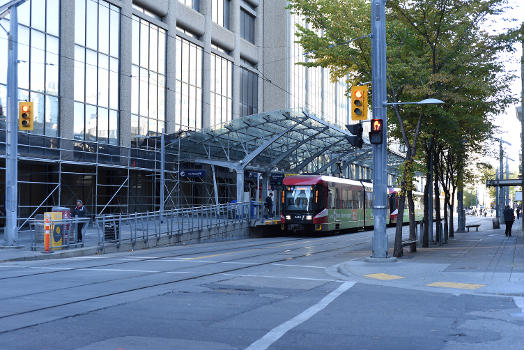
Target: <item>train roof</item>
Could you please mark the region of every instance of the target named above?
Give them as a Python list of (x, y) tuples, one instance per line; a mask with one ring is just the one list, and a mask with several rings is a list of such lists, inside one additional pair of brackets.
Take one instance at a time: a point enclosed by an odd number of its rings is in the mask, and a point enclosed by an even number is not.
[(364, 186), (370, 188), (374, 186), (370, 183), (347, 179), (329, 176), (319, 175), (293, 175), (291, 176), (286, 176), (283, 181), (283, 185), (312, 185), (317, 184), (321, 182), (326, 182), (339, 183), (358, 186)]

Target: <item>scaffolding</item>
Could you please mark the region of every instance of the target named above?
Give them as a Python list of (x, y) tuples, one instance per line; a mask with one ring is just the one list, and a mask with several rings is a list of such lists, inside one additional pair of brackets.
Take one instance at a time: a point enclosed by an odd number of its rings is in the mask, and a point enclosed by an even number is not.
[[(53, 206), (73, 207), (77, 199), (83, 200), (90, 215), (149, 212), (202, 205), (216, 205), (235, 201), (242, 202), (263, 199), (271, 184), (269, 180), (272, 173), (315, 173), (356, 178), (370, 177), (372, 157), (369, 141), (360, 149), (354, 148), (344, 139), (351, 134), (344, 130), (302, 110), (283, 110), (238, 118), (213, 130), (183, 131), (167, 135), (154, 135), (132, 139), (130, 147), (120, 146), (97, 142), (39, 135), (25, 132), (18, 132), (18, 204), (19, 229), (36, 215), (51, 210)], [(0, 119), (0, 186), (5, 187), (5, 170), (6, 138), (5, 125)], [(404, 156), (391, 150), (388, 154), (389, 174), (395, 174)], [(0, 227), (4, 226), (4, 213), (0, 211)], [(0, 200), (0, 209), (4, 208), (5, 195)]]

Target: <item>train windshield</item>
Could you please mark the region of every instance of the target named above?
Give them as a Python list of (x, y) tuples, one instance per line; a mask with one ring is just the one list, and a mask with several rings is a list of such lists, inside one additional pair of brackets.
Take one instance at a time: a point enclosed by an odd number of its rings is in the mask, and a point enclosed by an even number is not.
[(291, 211), (313, 211), (314, 199), (315, 194), (314, 190), (314, 186), (287, 186), (285, 194), (285, 206), (286, 210)]

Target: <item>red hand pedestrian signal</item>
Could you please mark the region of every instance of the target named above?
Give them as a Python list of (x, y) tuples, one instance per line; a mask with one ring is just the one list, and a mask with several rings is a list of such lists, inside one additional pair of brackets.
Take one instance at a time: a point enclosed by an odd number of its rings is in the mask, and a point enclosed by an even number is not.
[(371, 122), (371, 130), (369, 133), (370, 144), (382, 144), (383, 140), (383, 120), (381, 119), (372, 119)]

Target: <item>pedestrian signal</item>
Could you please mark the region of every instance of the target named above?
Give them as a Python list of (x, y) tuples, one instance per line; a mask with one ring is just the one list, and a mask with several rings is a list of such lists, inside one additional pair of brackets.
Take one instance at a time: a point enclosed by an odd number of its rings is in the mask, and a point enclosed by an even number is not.
[(26, 131), (30, 130), (34, 130), (34, 117), (33, 102), (19, 102), (19, 130)]
[(371, 130), (369, 133), (369, 139), (371, 144), (382, 144), (383, 142), (383, 120), (381, 119), (372, 119), (371, 122)]
[(367, 120), (368, 104), (368, 91), (367, 86), (353, 86), (351, 89), (351, 114), (352, 120)]

